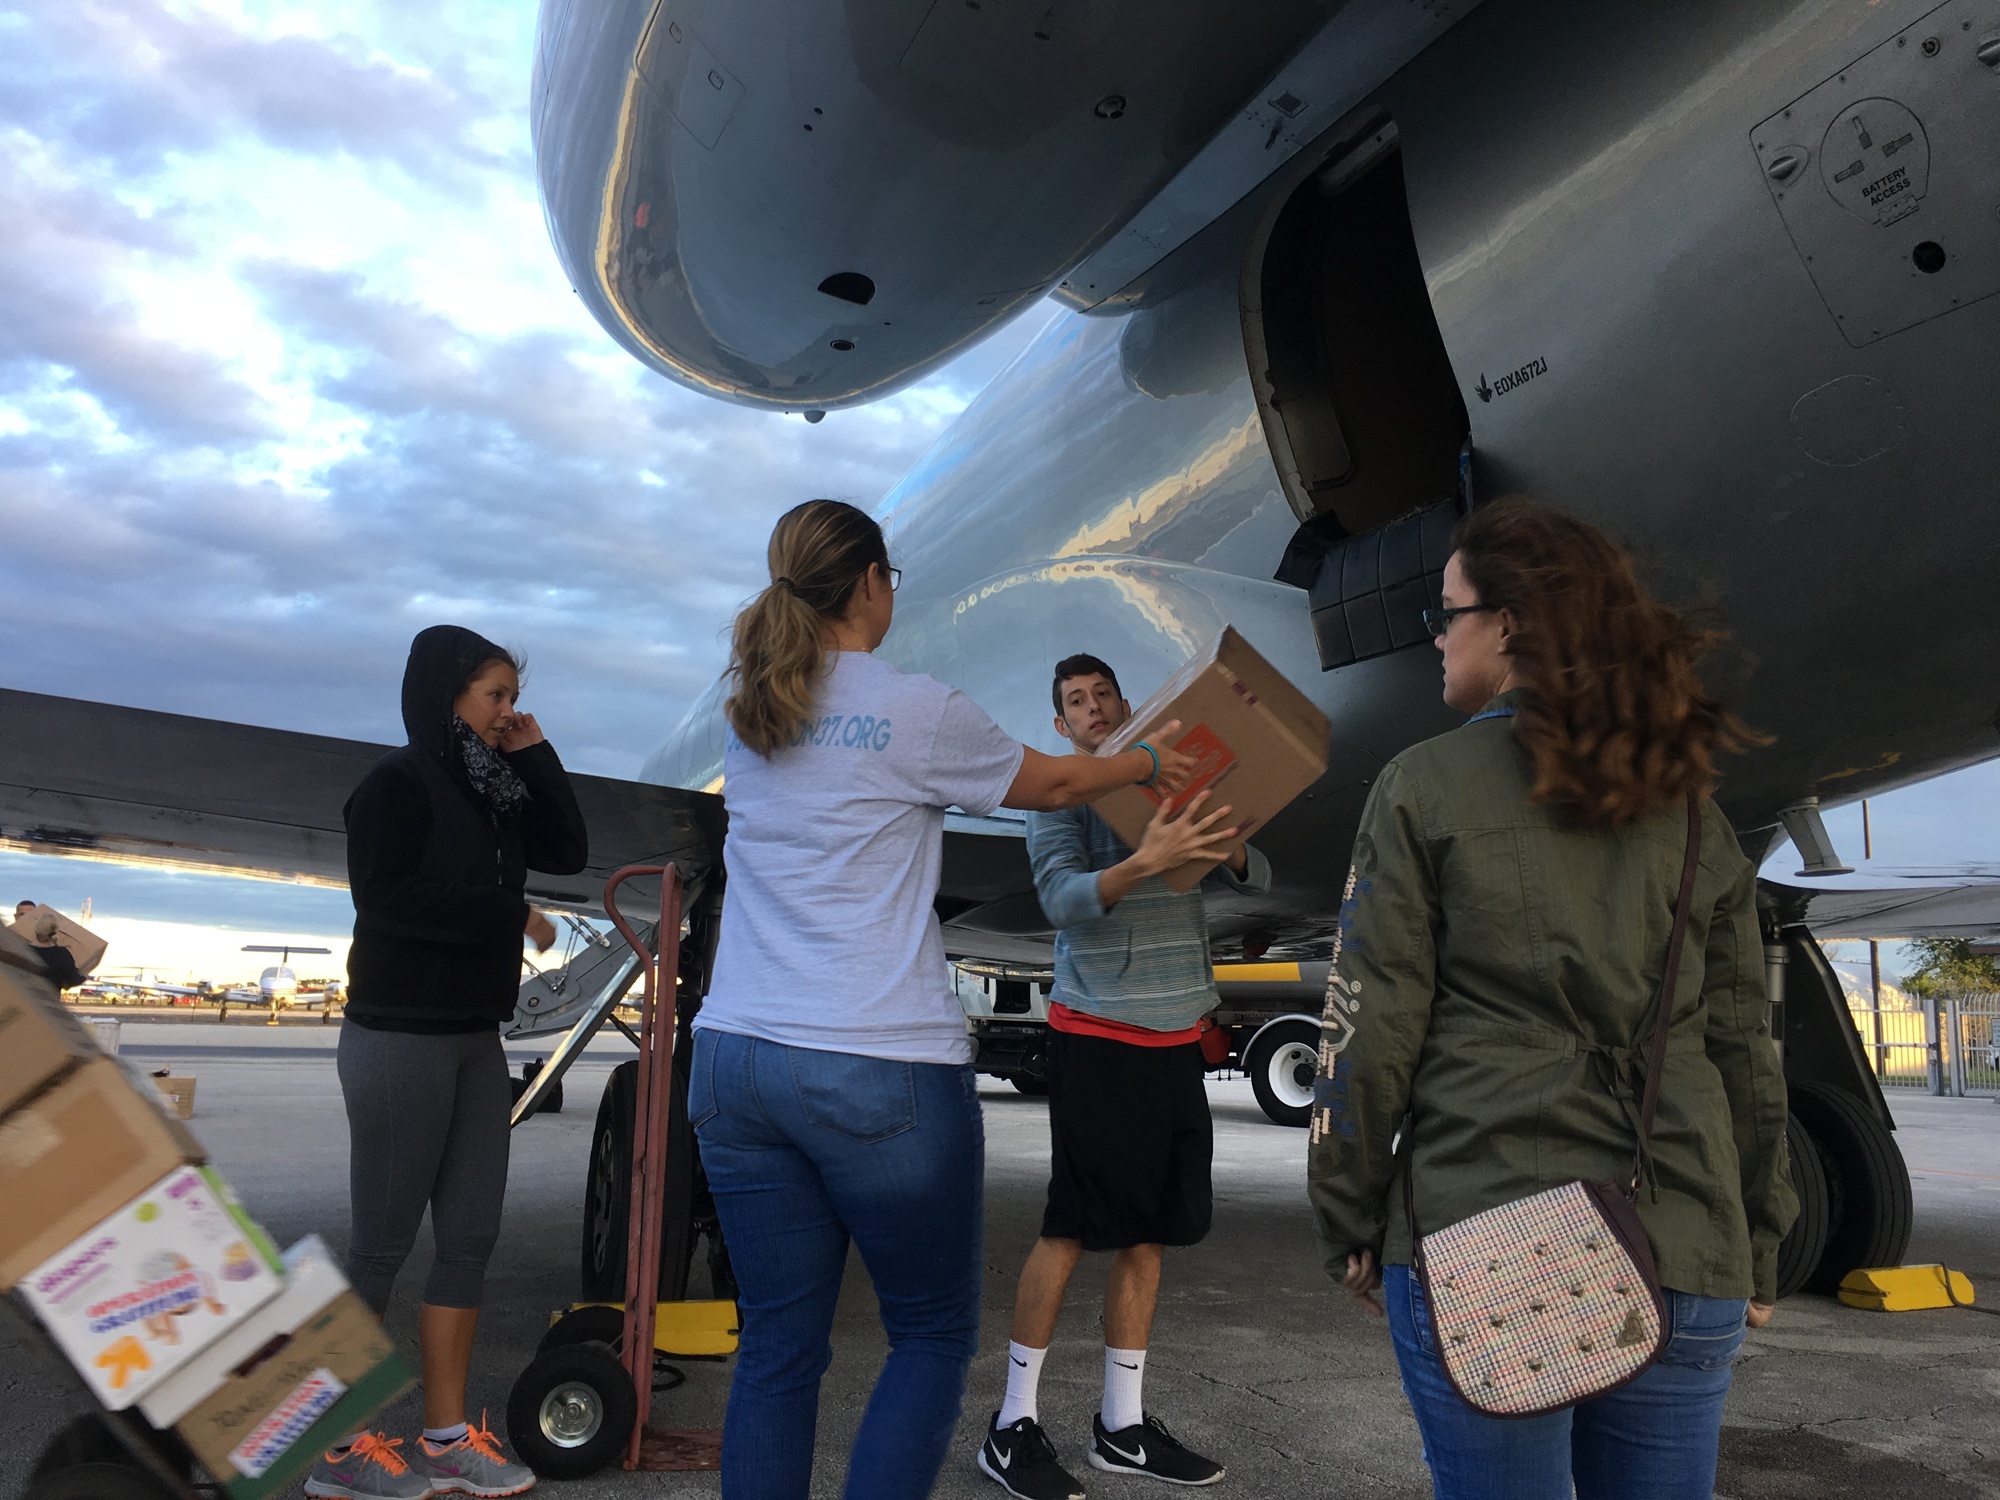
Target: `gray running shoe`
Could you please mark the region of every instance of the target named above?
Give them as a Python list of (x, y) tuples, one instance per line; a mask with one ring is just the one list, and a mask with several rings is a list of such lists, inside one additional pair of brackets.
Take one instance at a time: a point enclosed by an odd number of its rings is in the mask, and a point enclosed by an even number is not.
[(435, 1493), (455, 1492), (478, 1497), (506, 1497), (520, 1494), (536, 1486), (536, 1475), (526, 1466), (509, 1460), (482, 1415), (481, 1424), (468, 1426), (467, 1433), (455, 1442), (439, 1448), (420, 1438), (411, 1456), (412, 1471), (424, 1478)]
[(434, 1492), (429, 1479), (414, 1471), (398, 1451), (403, 1440), (389, 1440), (373, 1432), (363, 1434), (343, 1453), (324, 1452), (303, 1483), (305, 1494), (327, 1500), (424, 1500)]

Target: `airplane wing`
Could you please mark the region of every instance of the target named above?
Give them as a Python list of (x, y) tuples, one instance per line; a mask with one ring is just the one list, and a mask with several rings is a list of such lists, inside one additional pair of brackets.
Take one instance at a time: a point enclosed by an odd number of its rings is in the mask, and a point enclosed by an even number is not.
[[(0, 847), (339, 887), (347, 878), (342, 808), (353, 788), (387, 746), (10, 690), (0, 689)], [(724, 818), (720, 798), (702, 793), (594, 776), (571, 776), (589, 830), (590, 864), (577, 876), (529, 873), (527, 895), (539, 904), (581, 911), (600, 910), (602, 885), (610, 872), (629, 864), (679, 862), (693, 890), (720, 864)]]
[(1925, 937), (1989, 938), (2000, 934), (2000, 865), (1977, 863), (1915, 867), (1891, 867), (1870, 863), (1848, 874), (1809, 879), (1765, 876), (1763, 882), (1802, 915), (1816, 937), (1889, 940)]

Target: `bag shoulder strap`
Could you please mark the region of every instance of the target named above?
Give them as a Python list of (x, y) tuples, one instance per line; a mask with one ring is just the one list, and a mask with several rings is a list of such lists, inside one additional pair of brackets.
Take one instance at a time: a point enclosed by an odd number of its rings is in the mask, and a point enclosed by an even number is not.
[(1701, 808), (1698, 796), (1691, 791), (1687, 798), (1687, 841), (1673, 922), (1657, 1004), (1657, 1013), (1640, 1113), (1640, 1134), (1642, 1143), (1650, 1137), (1655, 1117), (1671, 1025), (1674, 1001), (1698, 868), (1701, 844)]

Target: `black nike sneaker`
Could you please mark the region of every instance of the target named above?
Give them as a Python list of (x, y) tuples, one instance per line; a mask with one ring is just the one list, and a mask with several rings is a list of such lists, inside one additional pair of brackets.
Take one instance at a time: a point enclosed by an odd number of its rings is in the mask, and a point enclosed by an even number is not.
[(1004, 1428), (997, 1425), (997, 1411), (976, 1460), (979, 1469), (1019, 1500), (1086, 1500), (1084, 1487), (1059, 1464), (1053, 1445), (1035, 1418), (1023, 1417)]
[(1094, 1439), (1088, 1455), (1093, 1466), (1109, 1472), (1142, 1475), (1181, 1485), (1199, 1486), (1217, 1483), (1225, 1477), (1223, 1466), (1184, 1447), (1158, 1417), (1148, 1414), (1142, 1423), (1114, 1432), (1106, 1430), (1100, 1414), (1093, 1418)]

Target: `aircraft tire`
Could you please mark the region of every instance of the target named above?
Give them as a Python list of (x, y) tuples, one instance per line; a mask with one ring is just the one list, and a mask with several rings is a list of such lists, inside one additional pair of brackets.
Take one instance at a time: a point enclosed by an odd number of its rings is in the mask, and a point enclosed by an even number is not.
[(507, 1402), (507, 1427), (515, 1452), (538, 1476), (560, 1479), (584, 1478), (603, 1469), (624, 1452), (637, 1417), (637, 1397), (625, 1367), (605, 1344), (592, 1342), (559, 1347), (538, 1355), (515, 1382)]
[(1791, 1181), (1799, 1201), (1799, 1215), (1778, 1250), (1776, 1296), (1781, 1300), (1799, 1291), (1825, 1254), (1829, 1225), (1830, 1196), (1825, 1165), (1809, 1133), (1795, 1115), (1788, 1115), (1786, 1133)]
[(1300, 1128), (1308, 1126), (1312, 1110), (1312, 1075), (1317, 1067), (1320, 1030), (1317, 1024), (1303, 1020), (1283, 1020), (1264, 1026), (1255, 1036), (1242, 1065), (1251, 1081), (1256, 1100), (1268, 1118), (1278, 1125)]
[(1031, 1097), (1043, 1097), (1049, 1093), (1049, 1085), (1046, 1077), (1037, 1077), (1023, 1072), (1006, 1075), (1008, 1080), (1019, 1093)]
[(632, 1146), (636, 1112), (637, 1061), (630, 1061), (615, 1067), (599, 1102), (588, 1163), (581, 1246), (581, 1301), (623, 1301), (626, 1290), (626, 1259), (630, 1206)]
[(1791, 1087), (1792, 1112), (1811, 1135), (1824, 1165), (1829, 1193), (1829, 1223), (1826, 1247), (1803, 1289), (1827, 1296), (1837, 1291), (1842, 1279), (1854, 1269), (1900, 1265), (1912, 1230), (1913, 1206), (1908, 1169), (1891, 1135), (1872, 1114), (1846, 1092), (1821, 1084), (1803, 1083)]

